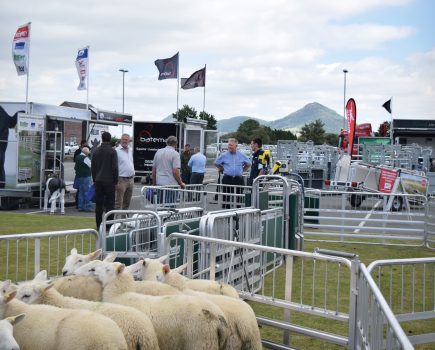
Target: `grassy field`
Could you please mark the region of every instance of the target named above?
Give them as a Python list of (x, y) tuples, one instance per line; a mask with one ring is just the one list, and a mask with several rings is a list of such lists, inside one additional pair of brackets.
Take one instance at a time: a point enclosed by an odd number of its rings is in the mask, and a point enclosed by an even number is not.
[[(20, 214), (8, 212), (0, 212), (0, 235), (91, 228), (95, 225), (94, 218), (25, 214)], [(335, 243), (305, 242), (304, 251), (313, 252), (316, 247), (332, 250), (342, 251), (358, 255), (366, 265), (375, 260), (424, 257), (435, 257), (435, 252), (422, 247), (400, 247), (354, 244)], [(7, 247), (5, 242), (0, 242), (0, 279), (9, 274), (9, 278), (20, 280), (31, 277), (23, 273), (28, 270), (32, 271), (32, 261), (22, 261), (21, 257), (32, 250), (23, 240), (19, 246)], [(95, 246), (95, 241), (92, 237), (80, 238), (76, 241), (72, 238), (44, 240), (41, 241), (42, 260), (47, 261), (47, 266), (40, 267), (54, 271), (59, 271), (63, 263), (65, 255), (69, 253), (69, 249), (75, 246)], [(295, 283), (292, 292), (292, 300), (299, 302), (302, 298), (304, 303), (310, 304), (314, 299), (314, 306), (324, 307), (324, 286), (317, 287), (312, 290), (311, 285), (314, 268), (308, 261), (302, 266), (303, 259), (299, 258), (295, 260), (294, 272), (295, 276), (303, 275), (303, 282), (299, 284)], [(422, 274), (421, 270), (413, 271), (405, 271), (406, 286), (412, 287), (417, 296), (425, 293), (426, 304), (425, 309), (431, 308), (435, 310), (435, 297), (434, 293), (435, 277), (435, 271), (431, 265), (431, 271), (425, 271), (428, 292), (423, 292), (421, 286)], [(342, 281), (341, 288), (337, 290), (337, 276), (333, 266), (327, 269), (328, 278), (324, 280), (332, 300), (337, 300), (336, 294), (340, 302), (339, 312), (348, 313), (349, 297), (349, 273), (344, 269), (340, 277)], [(291, 317), (292, 321), (299, 325), (316, 328), (320, 330), (347, 335), (347, 325), (341, 322), (313, 316), (298, 312), (292, 312)], [(298, 335), (292, 335), (292, 345), (297, 348), (306, 349), (343, 349), (337, 346)], [(401, 324), (408, 335), (435, 331), (435, 320)], [(251, 303), (257, 315), (275, 318), (282, 313), (282, 309), (267, 305), (256, 303)], [(280, 268), (276, 271), (275, 280), (275, 298), (284, 298), (284, 292), (285, 268)], [(262, 327), (261, 331), (264, 338), (274, 341), (282, 340), (282, 332), (270, 327)], [(265, 295), (271, 295), (271, 276), (267, 276)], [(321, 263), (317, 263), (316, 274), (321, 275), (326, 266)], [(409, 305), (409, 297), (405, 297), (405, 309), (417, 308), (422, 305)], [(399, 296), (393, 293), (393, 304), (397, 305)], [(400, 281), (393, 281), (393, 291), (397, 288)], [(328, 300), (326, 308), (334, 310), (335, 305), (330, 305)], [(432, 349), (433, 346), (421, 346), (417, 349)], [(6, 260), (5, 248), (11, 252)], [(381, 275), (382, 280), (387, 279), (388, 275)], [(384, 295), (390, 293), (383, 290)], [(389, 283), (383, 283), (387, 288)]]

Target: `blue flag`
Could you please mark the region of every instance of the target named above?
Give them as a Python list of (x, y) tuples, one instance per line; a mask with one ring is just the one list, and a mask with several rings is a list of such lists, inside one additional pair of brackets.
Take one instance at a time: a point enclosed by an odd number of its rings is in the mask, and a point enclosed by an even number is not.
[(178, 69), (179, 53), (178, 53), (173, 56), (174, 57), (163, 59), (158, 59), (154, 62), (159, 72), (158, 80), (171, 79), (177, 79), (178, 77)]

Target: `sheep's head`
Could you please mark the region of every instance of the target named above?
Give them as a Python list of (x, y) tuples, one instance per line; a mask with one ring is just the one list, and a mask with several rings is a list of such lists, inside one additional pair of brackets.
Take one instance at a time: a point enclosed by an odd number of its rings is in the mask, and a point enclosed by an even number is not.
[(21, 315), (12, 316), (7, 318), (0, 321), (0, 349), (15, 350), (19, 350), (19, 346), (15, 340), (13, 336), (13, 325), (21, 321), (25, 316), (25, 314), (19, 314)]
[(80, 254), (78, 254), (77, 249), (73, 248), (71, 251), (70, 255), (66, 258), (66, 262), (62, 270), (62, 274), (65, 276), (69, 275), (73, 275), (79, 267), (84, 265), (96, 259), (101, 255), (102, 251), (103, 250), (99, 249), (86, 255)]
[(17, 290), (16, 298), (28, 304), (37, 303), (39, 299), (47, 289), (51, 288), (53, 285), (51, 281), (47, 279), (47, 272), (44, 270), (37, 274), (33, 280), (25, 282), (19, 284)]
[(171, 271), (169, 265), (165, 264), (164, 264), (161, 269), (156, 275), (156, 280), (160, 282), (165, 283), (166, 281), (166, 279), (170, 271)]
[(104, 286), (116, 279), (119, 275), (123, 273), (125, 269), (125, 265), (121, 263), (117, 262), (110, 263), (106, 262), (100, 262), (102, 263), (95, 267), (94, 275), (95, 273), (95, 275), (99, 280), (102, 284)]
[(163, 266), (164, 261), (166, 260), (168, 256), (166, 255), (156, 259), (145, 258), (144, 262), (138, 271), (139, 276), (143, 280), (154, 281), (158, 281), (157, 277), (161, 272)]

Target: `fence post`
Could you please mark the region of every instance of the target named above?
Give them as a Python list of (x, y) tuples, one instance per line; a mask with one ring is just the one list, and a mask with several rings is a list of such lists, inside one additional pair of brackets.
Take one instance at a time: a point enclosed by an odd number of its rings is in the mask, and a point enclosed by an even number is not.
[(359, 290), (358, 289), (358, 283), (360, 268), (360, 261), (358, 256), (355, 256), (351, 261), (350, 291), (349, 315), (348, 348), (350, 350), (355, 349), (356, 345), (356, 337), (357, 317), (358, 307), (357, 302)]
[(36, 275), (40, 270), (40, 239), (35, 239), (34, 252), (34, 275)]
[[(286, 255), (286, 259), (285, 286), (285, 300), (291, 302), (292, 292), (293, 267), (294, 257), (290, 255)], [(291, 340), (290, 337), (290, 331), (286, 330), (283, 335), (283, 343), (286, 345), (290, 345)], [(290, 323), (291, 317), (291, 310), (285, 308), (284, 313), (284, 321), (288, 323)]]

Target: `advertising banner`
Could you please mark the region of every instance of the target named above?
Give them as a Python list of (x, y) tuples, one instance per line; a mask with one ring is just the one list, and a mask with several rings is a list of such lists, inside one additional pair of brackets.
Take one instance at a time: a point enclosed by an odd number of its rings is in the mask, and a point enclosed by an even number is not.
[(352, 98), (347, 101), (345, 109), (346, 111), (347, 130), (348, 132), (348, 154), (352, 154), (353, 147), (355, 134), (356, 120), (356, 105), (355, 100)]
[(143, 122), (134, 122), (133, 141), (133, 150), (134, 166), (137, 173), (151, 172), (152, 168), (152, 163), (154, 156), (158, 149), (166, 147), (166, 139), (170, 136), (177, 136), (177, 124), (173, 123)]
[(110, 126), (101, 124), (93, 123), (89, 123), (88, 137), (87, 141), (91, 151), (91, 154), (95, 151), (97, 147), (101, 144), (102, 140), (101, 136), (103, 132), (109, 132), (109, 127)]
[(426, 196), (428, 188), (428, 182), (427, 178), (419, 175), (407, 173), (402, 171), (400, 176), (403, 189), (404, 193), (411, 194), (417, 194)]
[(45, 117), (19, 113), (18, 116), (17, 130), (18, 136), (18, 158), (16, 182), (17, 187), (33, 185), (40, 185), (41, 157), (41, 152), (42, 138), (44, 130), (44, 118)]
[(19, 27), (14, 37), (12, 45), (12, 54), (15, 67), (18, 75), (28, 75), (28, 68), (30, 37), (30, 23)]
[(379, 191), (383, 193), (391, 193), (393, 189), (398, 174), (397, 170), (396, 170), (381, 168), (379, 183)]
[(87, 47), (80, 49), (79, 48), (75, 63), (77, 71), (79, 78), (79, 84), (77, 89), (80, 90), (85, 90), (87, 89), (87, 85), (86, 83), (88, 75), (88, 69), (89, 65), (88, 54), (89, 49), (90, 48)]

